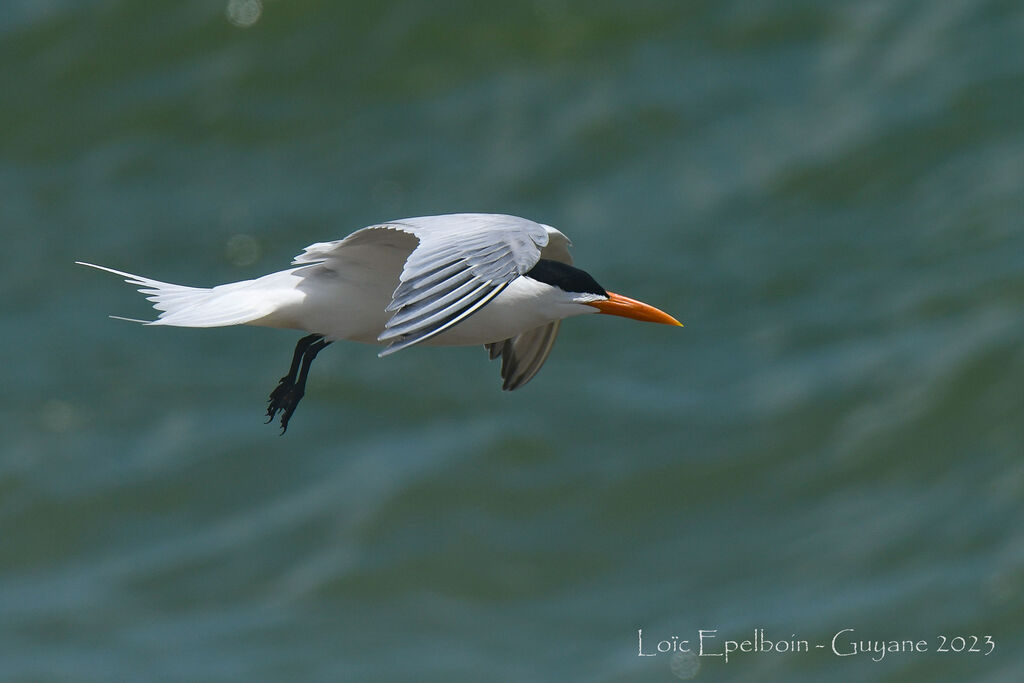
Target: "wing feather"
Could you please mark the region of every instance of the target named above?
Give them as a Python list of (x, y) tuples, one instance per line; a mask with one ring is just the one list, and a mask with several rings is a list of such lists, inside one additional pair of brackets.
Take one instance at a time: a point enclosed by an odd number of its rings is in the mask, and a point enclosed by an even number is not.
[(489, 280), (482, 283), (469, 277), (464, 283), (437, 296), (421, 300), (416, 304), (403, 307), (388, 321), (387, 338), (397, 337), (406, 334), (420, 326), (428, 326), (451, 313), (474, 303), (493, 289)]
[(501, 372), (503, 383), (503, 390), (512, 391), (526, 384), (536, 375), (550, 354), (558, 334), (560, 321), (555, 321), (541, 327), (530, 330), (505, 341), (486, 345), (491, 360), (502, 357)]
[(417, 303), (402, 303), (397, 299), (393, 299), (386, 310), (391, 311), (401, 311), (393, 317), (392, 324), (397, 324), (402, 321), (406, 313), (418, 309), (423, 302), (428, 304), (435, 300), (476, 280), (468, 270), (461, 264), (455, 264), (459, 266), (448, 278), (438, 281), (434, 277), (432, 282), (419, 283), (409, 288), (408, 294), (400, 300), (407, 302), (414, 299)]
[(386, 349), (378, 354), (382, 357), (393, 353), (426, 340), (440, 333), (470, 316), (498, 295), (508, 285), (505, 283), (488, 291), (470, 304), (454, 311), (444, 316), (431, 321), (437, 326), (428, 332), (414, 336), (410, 334), (404, 338), (390, 343)]

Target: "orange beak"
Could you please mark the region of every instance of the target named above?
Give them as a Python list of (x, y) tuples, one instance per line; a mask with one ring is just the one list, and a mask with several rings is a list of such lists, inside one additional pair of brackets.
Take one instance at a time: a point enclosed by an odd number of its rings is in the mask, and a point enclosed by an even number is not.
[(642, 321), (652, 322), (677, 326), (683, 326), (680, 322), (666, 313), (654, 307), (641, 302), (612, 292), (608, 292), (608, 300), (588, 302), (588, 304), (598, 309), (600, 313), (615, 315)]

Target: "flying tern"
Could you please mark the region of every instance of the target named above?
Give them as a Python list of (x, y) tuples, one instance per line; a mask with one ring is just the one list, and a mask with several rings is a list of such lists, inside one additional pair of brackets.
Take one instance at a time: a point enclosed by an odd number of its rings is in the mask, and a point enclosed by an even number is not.
[(85, 262), (77, 263), (125, 277), (125, 282), (139, 287), (160, 313), (156, 320), (133, 322), (184, 327), (211, 327), (250, 325), (301, 330), (310, 333), (297, 342), (288, 372), (269, 396), (268, 423), (279, 413), (282, 434), (303, 396), (310, 366), (317, 354), (336, 339), (384, 345), (382, 357), (418, 344), (444, 346), (485, 345), (492, 360), (501, 357), (502, 389), (512, 391), (534, 378), (552, 350), (562, 319), (585, 314), (600, 313), (677, 326), (682, 324), (662, 310), (604, 289), (590, 274), (573, 266), (567, 236), (552, 227), (512, 215), (468, 213), (407, 218), (361, 228), (341, 240), (312, 244), (294, 259), (292, 268), (253, 279), (206, 288), (175, 285)]

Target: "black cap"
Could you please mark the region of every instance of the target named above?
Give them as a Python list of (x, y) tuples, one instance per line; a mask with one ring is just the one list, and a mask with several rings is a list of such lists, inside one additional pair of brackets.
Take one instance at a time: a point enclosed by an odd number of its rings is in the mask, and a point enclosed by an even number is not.
[(607, 296), (606, 290), (598, 284), (594, 278), (587, 272), (562, 262), (546, 259), (540, 259), (537, 264), (525, 275), (536, 280), (559, 288), (566, 292), (595, 294), (602, 296)]

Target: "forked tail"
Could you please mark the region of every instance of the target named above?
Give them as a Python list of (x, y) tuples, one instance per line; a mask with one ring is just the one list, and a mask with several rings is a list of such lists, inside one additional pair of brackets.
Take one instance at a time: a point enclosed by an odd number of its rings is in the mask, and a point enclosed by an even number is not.
[(147, 296), (156, 310), (162, 311), (156, 320), (145, 321), (115, 316), (110, 317), (153, 325), (164, 325), (184, 327), (217, 327), (249, 323), (264, 317), (273, 311), (273, 304), (253, 291), (252, 280), (225, 284), (210, 288), (197, 288), (167, 283), (85, 262), (75, 262), (81, 265), (112, 273), (124, 277), (127, 283), (140, 287), (139, 291)]

